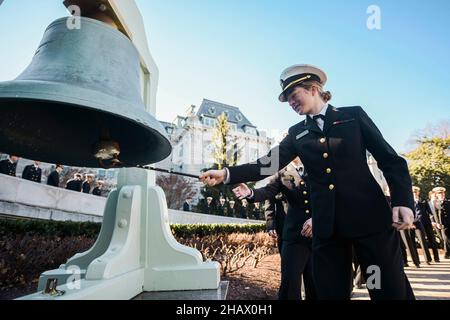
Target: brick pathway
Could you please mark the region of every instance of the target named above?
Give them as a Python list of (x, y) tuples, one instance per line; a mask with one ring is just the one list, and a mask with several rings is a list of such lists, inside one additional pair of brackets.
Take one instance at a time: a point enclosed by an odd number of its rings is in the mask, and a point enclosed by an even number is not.
[[(405, 268), (405, 271), (411, 284), (417, 300), (450, 300), (450, 259), (443, 259), (441, 255), (441, 263), (436, 263), (432, 262), (430, 266), (423, 262), (423, 257), (421, 257), (421, 268), (409, 267)], [(357, 300), (366, 300), (370, 298), (367, 291), (364, 287), (364, 289), (355, 289), (352, 299)], [(414, 265), (411, 262), (410, 265)]]

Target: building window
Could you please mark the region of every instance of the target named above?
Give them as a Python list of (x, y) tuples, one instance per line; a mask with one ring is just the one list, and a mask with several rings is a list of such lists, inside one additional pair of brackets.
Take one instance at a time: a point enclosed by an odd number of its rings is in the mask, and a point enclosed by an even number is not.
[(248, 134), (254, 135), (258, 135), (257, 134), (256, 128), (246, 126), (245, 128), (245, 132)]
[(233, 131), (237, 131), (237, 125), (233, 123), (229, 123), (231, 131), (232, 130)]
[(203, 125), (207, 126), (208, 127), (214, 127), (216, 124), (216, 119), (208, 117), (204, 117), (203, 120)]

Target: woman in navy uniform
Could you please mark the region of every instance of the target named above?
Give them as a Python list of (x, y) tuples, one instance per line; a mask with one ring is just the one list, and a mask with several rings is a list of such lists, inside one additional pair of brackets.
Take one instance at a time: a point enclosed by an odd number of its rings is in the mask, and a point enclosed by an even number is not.
[(312, 233), (311, 214), (309, 193), (310, 193), (306, 175), (301, 175), (298, 170), (301, 164), (300, 160), (297, 157), (292, 163), (272, 177), (270, 181), (265, 187), (257, 189), (251, 189), (243, 183), (233, 190), (233, 191), (238, 198), (247, 198), (251, 201), (260, 201), (273, 199), (280, 192), (284, 195), (288, 203), (288, 208), (283, 227), (283, 233), (277, 236), (282, 238), (281, 267), (281, 284), (279, 292), (279, 300), (301, 300), (301, 276), (303, 275), (305, 286), (305, 294), (306, 300), (312, 300), (316, 299), (316, 293), (312, 273)]
[[(199, 179), (212, 186), (224, 182), (228, 184), (260, 180), (284, 167), (297, 156), (301, 158), (310, 179), (314, 231), (313, 240), (313, 275), (319, 299), (350, 299), (352, 252), (353, 247), (366, 279), (371, 299), (415, 299), (404, 271), (397, 230), (410, 229), (414, 220), (413, 209), (412, 185), (406, 161), (398, 155), (386, 141), (376, 126), (361, 107), (336, 108), (328, 104), (332, 93), (322, 91), (327, 79), (324, 71), (309, 65), (295, 65), (285, 70), (281, 76), (282, 92), (279, 97), (280, 102), (288, 102), (295, 112), (301, 115), (307, 115), (306, 119), (290, 128), (288, 136), (266, 156), (255, 163), (204, 172)], [(392, 200), (392, 211), (382, 191), (370, 171), (367, 162), (367, 150), (374, 156), (390, 187)]]

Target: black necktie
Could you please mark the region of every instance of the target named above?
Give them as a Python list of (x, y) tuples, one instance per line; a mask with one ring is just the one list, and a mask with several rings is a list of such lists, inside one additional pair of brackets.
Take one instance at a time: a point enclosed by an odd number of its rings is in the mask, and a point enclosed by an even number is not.
[(325, 116), (321, 114), (315, 116), (313, 116), (313, 119), (317, 122), (318, 119), (323, 119), (321, 120), (325, 121)]

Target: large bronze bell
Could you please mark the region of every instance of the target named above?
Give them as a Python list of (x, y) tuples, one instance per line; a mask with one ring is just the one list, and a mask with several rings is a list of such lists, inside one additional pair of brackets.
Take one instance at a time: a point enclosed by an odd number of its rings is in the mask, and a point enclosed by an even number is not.
[(0, 83), (0, 150), (5, 153), (14, 154), (31, 159), (74, 166), (93, 167), (101, 167), (105, 162), (112, 161), (113, 165), (131, 166), (155, 163), (169, 156), (172, 148), (161, 124), (146, 111), (140, 93), (140, 59), (137, 51), (129, 39), (119, 31), (104, 23), (93, 19), (81, 17), (81, 29), (70, 30), (66, 24), (66, 18), (58, 19), (48, 27), (31, 63), (19, 77), (12, 81)]

